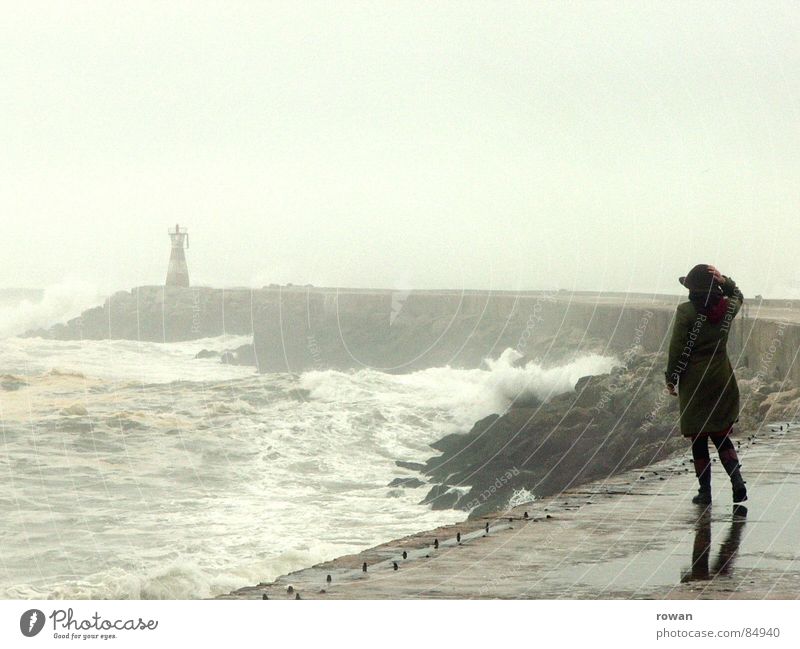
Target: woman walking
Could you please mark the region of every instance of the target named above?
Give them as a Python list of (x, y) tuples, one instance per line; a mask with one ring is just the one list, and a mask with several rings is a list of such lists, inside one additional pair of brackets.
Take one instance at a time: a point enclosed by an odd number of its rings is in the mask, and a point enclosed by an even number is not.
[(679, 397), (681, 434), (691, 439), (695, 470), (699, 483), (699, 492), (693, 499), (694, 504), (711, 504), (711, 465), (708, 443), (709, 438), (714, 443), (723, 466), (731, 479), (734, 504), (747, 500), (747, 493), (736, 451), (730, 437), (739, 413), (739, 391), (726, 348), (730, 327), (743, 302), (743, 295), (731, 278), (723, 276), (714, 266), (699, 264), (678, 281), (689, 290), (689, 301), (678, 306), (674, 322), (666, 374), (667, 388), (672, 395)]

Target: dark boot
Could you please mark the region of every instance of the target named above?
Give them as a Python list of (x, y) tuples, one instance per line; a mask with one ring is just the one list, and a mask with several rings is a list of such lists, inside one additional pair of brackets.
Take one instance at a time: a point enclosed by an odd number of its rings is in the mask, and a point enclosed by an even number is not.
[(734, 448), (720, 449), (720, 458), (723, 465), (730, 478), (732, 487), (733, 497), (733, 503), (735, 504), (743, 502), (747, 500), (747, 492), (744, 481), (741, 474), (741, 466), (738, 461), (738, 457)]
[(740, 465), (737, 464), (736, 468), (731, 471), (731, 479), (733, 495), (733, 503), (736, 504), (743, 502), (747, 500), (747, 491), (745, 486), (745, 482), (742, 477), (740, 471)]
[[(707, 505), (711, 503), (711, 465), (710, 458), (706, 457), (701, 452), (695, 454), (694, 461), (694, 465), (699, 484), (699, 489), (698, 493), (692, 500), (693, 504)], [(704, 440), (702, 440), (703, 445), (708, 443)]]
[(697, 495), (693, 497), (692, 502), (699, 505), (707, 505), (711, 504), (712, 500), (712, 496), (710, 487), (708, 488), (701, 487), (698, 491)]

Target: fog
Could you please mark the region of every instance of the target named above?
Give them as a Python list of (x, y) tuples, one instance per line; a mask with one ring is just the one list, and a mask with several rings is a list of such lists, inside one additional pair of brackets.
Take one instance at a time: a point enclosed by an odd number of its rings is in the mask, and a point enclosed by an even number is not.
[(715, 263), (750, 295), (800, 296), (800, 274), (794, 263), (800, 243), (799, 8), (796, 3), (681, 3), (337, 2), (6, 2), (0, 29), (0, 142), (1, 286), (48, 287), (72, 278), (104, 292), (164, 281), (169, 251), (167, 228), (178, 222), (190, 230), (188, 262), (192, 283), (221, 286), (285, 283), (367, 287), (607, 290), (678, 293), (677, 277), (699, 262)]

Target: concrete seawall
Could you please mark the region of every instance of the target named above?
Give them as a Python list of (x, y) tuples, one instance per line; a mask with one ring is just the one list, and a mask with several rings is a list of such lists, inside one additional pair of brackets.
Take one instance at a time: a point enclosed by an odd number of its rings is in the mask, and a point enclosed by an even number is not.
[[(486, 357), (495, 357), (508, 347), (528, 356), (555, 361), (568, 354), (598, 351), (618, 352), (638, 343), (656, 349), (662, 344), (674, 310), (675, 300), (661, 299), (649, 306), (594, 302), (591, 296), (569, 296), (556, 293), (423, 292), (417, 291), (408, 293), (385, 291), (361, 292), (339, 291), (326, 293), (319, 291), (303, 295), (281, 294), (262, 304), (254, 323), (254, 341), (260, 371), (302, 371), (307, 369), (368, 367), (393, 372), (404, 372), (433, 366), (478, 367)], [(647, 321), (641, 332), (637, 332), (645, 316)]]
[[(333, 291), (318, 290), (302, 292), (273, 292), (253, 301), (259, 308), (254, 314), (254, 345), (261, 372), (302, 371), (311, 369), (368, 367), (397, 373), (435, 366), (478, 367), (484, 358), (497, 356), (509, 346), (530, 357), (555, 362), (568, 355), (597, 352), (621, 355), (638, 344), (651, 353), (668, 349), (675, 307), (683, 298), (667, 296), (607, 295), (600, 294), (449, 292)], [(748, 304), (732, 326), (728, 349), (736, 367), (749, 368), (766, 382), (787, 380), (800, 385), (800, 365), (795, 361), (800, 344), (800, 312), (791, 302)]]
[(255, 293), (247, 289), (218, 289), (202, 287), (187, 288), (158, 286), (141, 286), (128, 291), (118, 291), (105, 300), (104, 304), (84, 311), (80, 316), (45, 330), (33, 330), (25, 334), (64, 340), (91, 340), (122, 339), (155, 342), (175, 342), (217, 336), (227, 333), (245, 335), (252, 334), (252, 299)]
[(795, 422), (776, 422), (752, 433), (739, 447), (751, 495), (745, 506), (731, 507), (730, 483), (714, 465), (714, 505), (707, 508), (693, 505), (690, 500), (696, 484), (688, 452), (653, 465), (574, 488), (554, 496), (458, 524), (425, 531), (232, 592), (220, 599), (574, 599), (767, 599), (797, 599), (800, 575), (796, 540), (800, 525), (796, 512), (800, 481), (795, 461), (800, 450), (800, 426)]
[[(510, 347), (531, 358), (554, 363), (569, 355), (594, 352), (621, 354), (637, 344), (649, 352), (667, 349), (674, 309), (683, 298), (676, 296), (598, 293), (477, 291), (395, 291), (302, 287), (238, 288), (228, 289), (146, 286), (113, 294), (105, 303), (64, 324), (27, 333), (58, 339), (123, 339), (170, 342), (228, 334), (253, 335), (258, 368), (262, 372), (300, 372), (312, 369), (356, 369), (366, 367), (392, 372), (406, 372), (433, 366), (478, 367), (486, 357), (495, 357)], [(728, 349), (737, 367), (747, 367), (767, 382), (787, 379), (800, 385), (800, 366), (795, 362), (800, 343), (800, 310), (791, 301), (750, 301), (733, 324)]]

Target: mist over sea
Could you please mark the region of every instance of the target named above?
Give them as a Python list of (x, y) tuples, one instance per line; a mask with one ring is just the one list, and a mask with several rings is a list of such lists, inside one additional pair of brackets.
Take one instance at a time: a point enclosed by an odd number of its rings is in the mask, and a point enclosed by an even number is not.
[(11, 334), (73, 315), (91, 290), (73, 295), (66, 289), (45, 294), (39, 303), (4, 304), (0, 313), (0, 424), (0, 544), (0, 598), (206, 598), (423, 529), (463, 519), (465, 511), (435, 511), (420, 503), (430, 487), (388, 487), (394, 477), (422, 477), (395, 464), (397, 460), (422, 462), (435, 454), (428, 445), (449, 433), (469, 430), (477, 419), (505, 409), (514, 399), (531, 393), (541, 399), (571, 389), (580, 376), (609, 371), (614, 359), (590, 355), (558, 367), (544, 368), (532, 361), (520, 367), (520, 355), (510, 349), (480, 369), (433, 368), (400, 376), (366, 369), (351, 372), (313, 371), (300, 375), (256, 374), (254, 368), (221, 364), (217, 358), (194, 358), (201, 349), (224, 350), (249, 342), (248, 337), (230, 336), (170, 344), (130, 341), (63, 341), (16, 337)]

